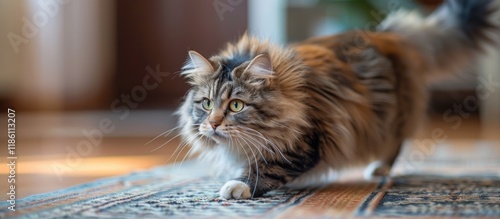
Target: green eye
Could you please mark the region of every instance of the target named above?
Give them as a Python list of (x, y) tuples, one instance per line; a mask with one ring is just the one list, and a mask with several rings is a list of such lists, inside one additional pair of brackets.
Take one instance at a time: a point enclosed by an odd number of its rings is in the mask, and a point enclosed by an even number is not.
[(206, 110), (210, 110), (212, 109), (214, 105), (213, 101), (209, 100), (211, 99), (204, 98), (206, 99), (203, 99), (202, 103), (202, 107)]
[(232, 100), (229, 104), (229, 106), (230, 110), (234, 112), (238, 112), (242, 110), (244, 106), (244, 105), (243, 101), (239, 100)]

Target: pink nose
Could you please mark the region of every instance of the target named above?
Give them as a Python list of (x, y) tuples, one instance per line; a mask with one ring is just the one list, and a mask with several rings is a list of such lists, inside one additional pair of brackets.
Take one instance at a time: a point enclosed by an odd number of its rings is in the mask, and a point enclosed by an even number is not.
[(214, 131), (215, 131), (218, 126), (220, 126), (220, 123), (219, 122), (211, 121), (209, 122)]

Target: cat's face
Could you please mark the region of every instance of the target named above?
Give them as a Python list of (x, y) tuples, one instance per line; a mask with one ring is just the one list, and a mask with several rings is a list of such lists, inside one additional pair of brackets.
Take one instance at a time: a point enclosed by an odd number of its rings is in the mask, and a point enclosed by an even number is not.
[(265, 120), (259, 116), (259, 107), (262, 103), (262, 100), (265, 98), (263, 92), (261, 92), (249, 89), (245, 84), (237, 79), (227, 80), (229, 79), (215, 78), (212, 83), (196, 86), (193, 90), (192, 111), (191, 115), (195, 124), (199, 124), (197, 131), (202, 135), (209, 138), (217, 143), (234, 144), (241, 140), (237, 136), (249, 134), (255, 127), (259, 120)]
[(216, 63), (210, 62), (197, 53), (190, 51), (190, 59), (183, 72), (191, 83), (192, 87), (181, 109), (181, 119), (185, 119), (185, 125), (190, 127), (184, 127), (185, 134), (191, 135), (193, 143), (208, 146), (220, 144), (232, 146), (249, 145), (263, 146), (267, 138), (264, 132), (273, 125), (273, 118), (279, 115), (281, 107), (273, 107), (274, 103), (280, 99), (280, 93), (272, 89), (273, 70), (269, 58), (265, 53), (249, 60), (241, 57)]
[(179, 123), (184, 144), (192, 146), (193, 152), (199, 152), (207, 156), (219, 156), (216, 154), (237, 154), (240, 161), (253, 157), (272, 157), (277, 156), (289, 147), (294, 147), (294, 142), (301, 137), (305, 128), (310, 126), (307, 117), (306, 111), (308, 107), (305, 100), (306, 96), (303, 89), (305, 69), (300, 60), (295, 57), (292, 51), (276, 48), (244, 36), (237, 45), (231, 45), (219, 55), (212, 57), (209, 61), (196, 52), (190, 52), (188, 59), (183, 69), (182, 74), (192, 86), (178, 112), (180, 116)]

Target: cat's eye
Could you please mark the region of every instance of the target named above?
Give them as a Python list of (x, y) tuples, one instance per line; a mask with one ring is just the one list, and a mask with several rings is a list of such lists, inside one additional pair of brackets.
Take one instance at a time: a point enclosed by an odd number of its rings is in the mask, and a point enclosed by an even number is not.
[(238, 112), (242, 110), (244, 106), (244, 102), (240, 100), (234, 99), (236, 100), (232, 100), (229, 104), (229, 109), (234, 112)]
[(205, 110), (209, 110), (213, 109), (214, 105), (213, 101), (209, 100), (211, 99), (206, 98), (205, 99), (204, 98), (202, 102), (202, 106)]

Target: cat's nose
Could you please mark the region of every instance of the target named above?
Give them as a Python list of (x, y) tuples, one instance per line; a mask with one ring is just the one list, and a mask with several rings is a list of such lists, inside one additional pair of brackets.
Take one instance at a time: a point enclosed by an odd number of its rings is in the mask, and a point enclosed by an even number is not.
[(218, 126), (220, 126), (220, 122), (212, 121), (209, 122), (214, 131), (215, 131)]

